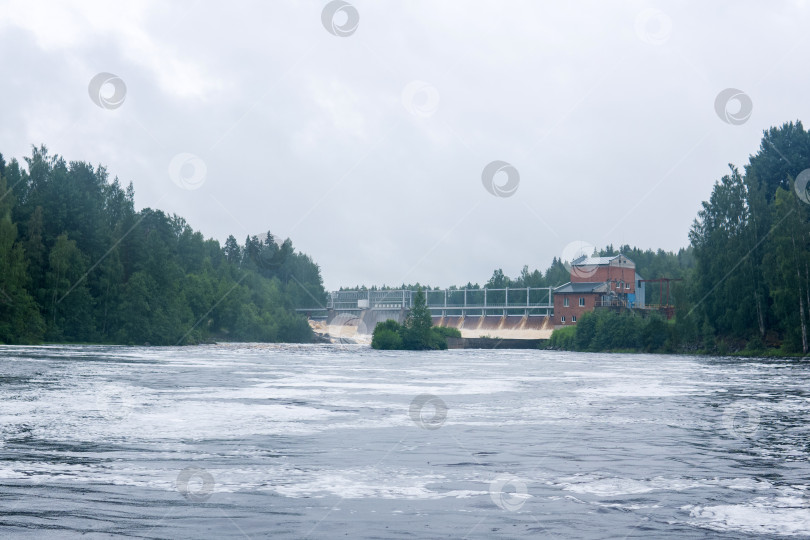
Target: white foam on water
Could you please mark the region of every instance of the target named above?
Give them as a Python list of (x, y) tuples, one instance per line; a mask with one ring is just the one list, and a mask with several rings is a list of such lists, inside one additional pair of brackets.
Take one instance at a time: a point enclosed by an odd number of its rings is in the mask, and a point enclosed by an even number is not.
[(594, 495), (600, 497), (613, 497), (644, 494), (653, 492), (672, 491), (683, 491), (696, 488), (707, 487), (718, 487), (740, 491), (765, 491), (774, 489), (773, 485), (766, 480), (746, 477), (722, 479), (698, 479), (679, 477), (668, 478), (660, 476), (644, 479), (623, 478), (611, 476), (603, 476), (595, 474), (583, 474), (561, 478), (551, 484), (560, 487), (564, 490), (576, 493)]
[(300, 400), (319, 400), (329, 395), (343, 395), (337, 390), (331, 392), (327, 389), (319, 388), (297, 388), (279, 387), (270, 383), (263, 383), (254, 386), (242, 388), (206, 388), (186, 389), (182, 392), (192, 396), (209, 400), (240, 400), (244, 399), (261, 400), (293, 399)]
[(319, 471), (306, 478), (297, 478), (294, 482), (272, 487), (272, 490), (284, 496), (293, 498), (337, 496), (349, 499), (374, 498), (389, 499), (422, 499), (465, 498), (489, 494), (484, 490), (458, 490), (436, 491), (427, 486), (447, 479), (439, 475), (418, 475), (406, 470), (399, 471), (381, 470), (374, 468), (361, 468), (356, 469)]
[(761, 480), (756, 478), (746, 477), (727, 479), (718, 481), (718, 484), (729, 489), (747, 491), (760, 491), (773, 489), (773, 484), (766, 480)]
[(654, 509), (662, 507), (658, 504), (635, 504), (613, 503), (604, 503), (599, 501), (592, 503), (596, 505), (607, 508), (616, 508), (626, 510), (636, 510)]
[(588, 371), (566, 371), (561, 374), (559, 378), (572, 379), (594, 378), (595, 379), (609, 379), (623, 377), (622, 373), (604, 371), (606, 372)]
[(561, 479), (555, 484), (565, 490), (580, 494), (587, 494), (602, 497), (612, 497), (643, 494), (658, 491), (681, 491), (710, 485), (704, 480), (695, 480), (683, 478), (673, 478), (657, 477), (641, 480), (613, 477), (602, 477), (587, 474)]
[(692, 506), (683, 508), (690, 511), (690, 524), (720, 532), (737, 532), (775, 536), (802, 536), (810, 534), (810, 501), (804, 497), (788, 496), (784, 497), (759, 497), (742, 504), (730, 504), (707, 506)]
[(650, 381), (628, 380), (626, 382), (605, 386), (578, 389), (577, 392), (591, 397), (671, 397), (691, 394), (697, 389), (693, 386), (675, 385), (661, 381)]
[(44, 402), (15, 402), (7, 407), (4, 415), (5, 425), (25, 422), (36, 437), (63, 440), (76, 440), (103, 442), (109, 439), (139, 441), (161, 439), (173, 440), (184, 439), (213, 439), (250, 437), (259, 434), (308, 433), (327, 428), (331, 419), (346, 415), (317, 407), (274, 403), (246, 403), (238, 401), (221, 401), (205, 399), (205, 392), (188, 394), (184, 399), (166, 396), (148, 397), (141, 393), (130, 393), (123, 399), (108, 402), (92, 398), (77, 400), (71, 393), (52, 392)]
[(430, 393), (441, 396), (490, 394), (518, 390), (517, 382), (500, 379), (491, 380), (472, 378), (467, 379), (456, 377), (451, 381), (444, 383), (436, 380), (435, 374), (427, 374), (426, 384), (376, 382), (368, 378), (361, 382), (357, 382), (348, 378), (328, 377), (310, 374), (304, 380), (299, 376), (290, 377), (277, 380), (272, 383), (273, 387), (284, 388), (316, 388), (376, 394), (414, 396), (424, 393)]
[[(335, 469), (303, 470), (280, 465), (266, 468), (229, 468), (203, 467), (213, 478), (212, 493), (230, 493), (260, 491), (271, 491), (288, 498), (321, 498), (335, 496), (348, 499), (361, 499), (365, 498), (427, 500), (447, 498), (467, 498), (489, 494), (487, 490), (454, 489), (439, 491), (428, 487), (447, 480), (445, 476), (433, 474), (416, 474), (412, 471), (368, 467), (349, 469)], [(155, 469), (119, 463), (99, 464), (70, 464), (21, 461), (0, 466), (0, 479), (18, 481), (22, 484), (100, 484), (139, 487), (167, 491), (176, 491), (178, 470)], [(205, 460), (196, 460), (202, 467)]]

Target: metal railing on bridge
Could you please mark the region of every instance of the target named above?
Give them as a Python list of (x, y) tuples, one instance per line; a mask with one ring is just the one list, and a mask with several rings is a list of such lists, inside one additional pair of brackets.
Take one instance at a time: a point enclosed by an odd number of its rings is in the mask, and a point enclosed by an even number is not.
[[(450, 316), (491, 315), (550, 316), (553, 311), (553, 302), (551, 288), (504, 288), (500, 289), (447, 289), (425, 290), (426, 303), (432, 315), (446, 317)], [(416, 290), (348, 290), (329, 293), (327, 309), (338, 311), (383, 310), (403, 310), (412, 308)]]

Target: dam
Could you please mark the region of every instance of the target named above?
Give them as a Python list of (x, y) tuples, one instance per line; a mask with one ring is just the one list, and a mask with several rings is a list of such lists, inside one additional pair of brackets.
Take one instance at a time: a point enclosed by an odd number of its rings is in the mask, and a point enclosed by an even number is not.
[[(424, 290), (427, 306), (431, 313), (434, 325), (458, 328), (464, 338), (488, 337), (506, 339), (547, 339), (553, 330), (552, 318), (554, 306), (551, 288), (451, 289)], [(360, 339), (371, 334), (377, 323), (390, 319), (403, 323), (418, 291), (404, 289), (394, 290), (354, 290), (336, 291), (329, 293), (326, 307), (311, 310), (301, 309), (311, 317), (322, 319), (313, 325), (317, 332), (328, 334), (333, 338)]]

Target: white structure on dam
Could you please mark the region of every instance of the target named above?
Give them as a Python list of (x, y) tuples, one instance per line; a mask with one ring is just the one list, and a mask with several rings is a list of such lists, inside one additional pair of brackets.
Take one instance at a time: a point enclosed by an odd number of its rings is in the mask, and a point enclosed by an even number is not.
[[(502, 289), (454, 289), (424, 290), (427, 306), (434, 317), (498, 316), (502, 317), (513, 316), (532, 317), (537, 316), (548, 317), (553, 314), (552, 288), (504, 288)], [(329, 293), (326, 310), (337, 312), (355, 312), (367, 310), (382, 311), (405, 311), (413, 307), (413, 300), (417, 292), (412, 290), (348, 290)]]
[[(525, 339), (547, 338), (551, 331), (551, 318), (553, 314), (552, 288), (507, 288), (503, 289), (445, 289), (425, 290), (426, 302), (436, 325), (459, 328), (463, 337), (491, 337)], [(329, 294), (326, 306), (315, 309), (299, 309), (313, 319), (317, 318), (326, 320), (317, 324), (319, 332), (324, 331), (333, 337), (348, 338), (370, 334), (378, 323), (391, 319), (403, 323), (418, 291), (401, 290), (356, 290), (336, 291)]]

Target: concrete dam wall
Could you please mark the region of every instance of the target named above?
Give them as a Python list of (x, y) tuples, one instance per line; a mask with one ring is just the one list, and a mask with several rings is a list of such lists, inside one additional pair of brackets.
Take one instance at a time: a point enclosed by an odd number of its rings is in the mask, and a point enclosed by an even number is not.
[(549, 317), (542, 316), (491, 316), (441, 317), (434, 317), (433, 321), (436, 326), (452, 327), (457, 328), (461, 331), (462, 337), (468, 338), (489, 337), (507, 339), (549, 339), (553, 330), (553, 324)]
[[(489, 337), (507, 339), (549, 339), (553, 330), (553, 324), (549, 318), (544, 316), (520, 316), (516, 315), (500, 316), (467, 315), (466, 317), (457, 316), (433, 317), (433, 324), (438, 326), (458, 328), (464, 338)], [(370, 337), (377, 323), (392, 319), (403, 324), (408, 310), (379, 310), (369, 309), (358, 311), (330, 311), (325, 322), (314, 327), (317, 332), (324, 334), (337, 341), (370, 341)]]

